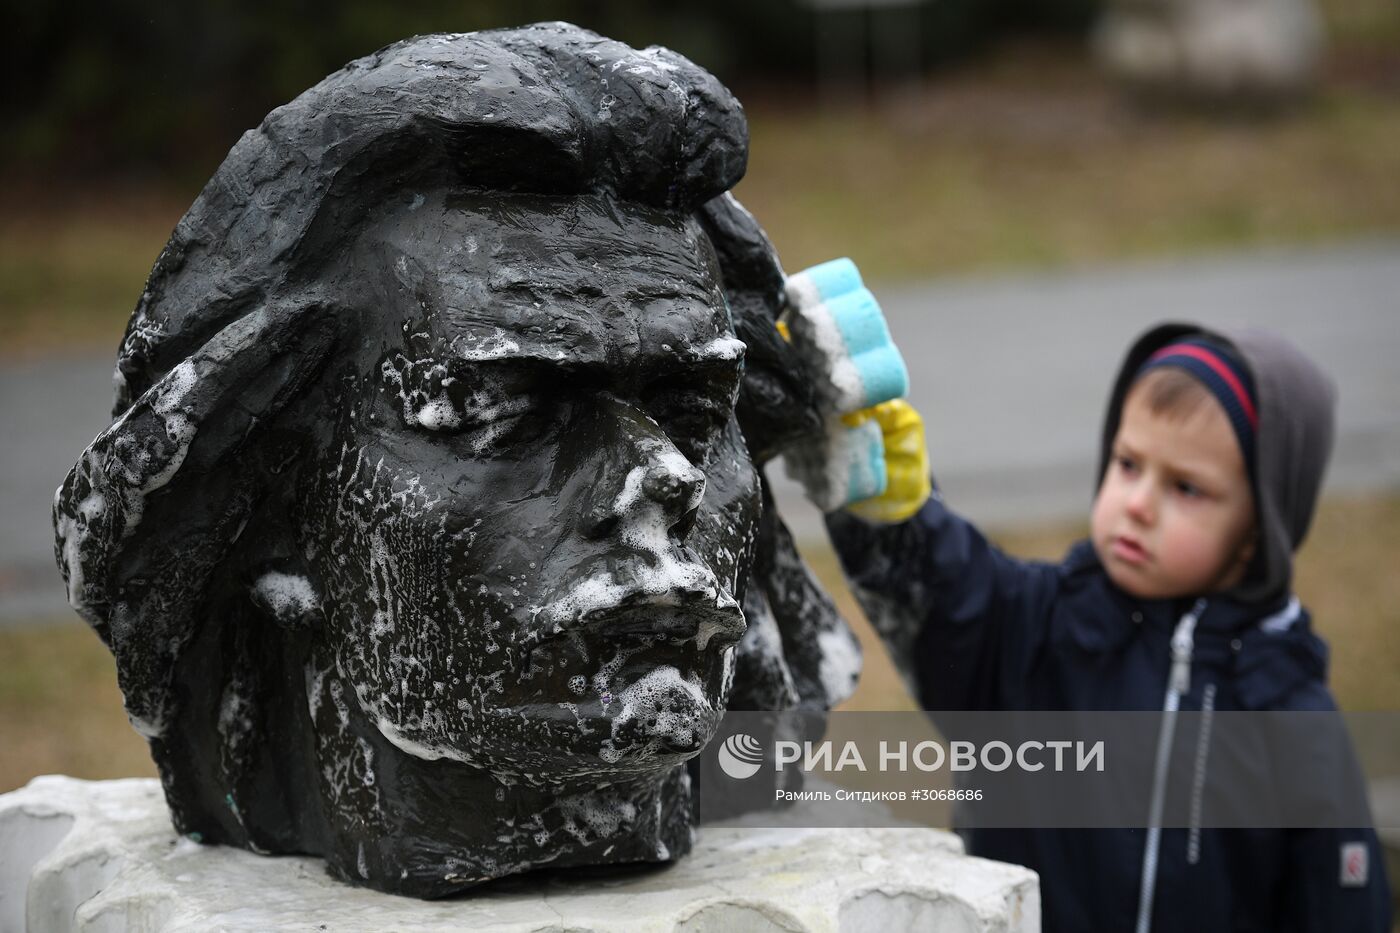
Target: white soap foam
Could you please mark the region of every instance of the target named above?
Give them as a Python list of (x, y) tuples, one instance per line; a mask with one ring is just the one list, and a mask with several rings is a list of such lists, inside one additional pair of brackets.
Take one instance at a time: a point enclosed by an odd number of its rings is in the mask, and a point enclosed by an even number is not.
[(396, 726), (381, 715), (375, 721), (379, 732), (392, 744), (407, 754), (423, 760), (430, 761), (446, 758), (462, 761), (466, 760), (460, 753), (435, 745), (425, 743), (409, 738)]
[(862, 664), (859, 645), (852, 633), (843, 626), (820, 631), (816, 636), (820, 653), (819, 676), (827, 697), (827, 705), (832, 706), (846, 699), (853, 693), (860, 674)]
[(127, 711), (127, 718), (131, 725), (140, 735), (149, 740), (157, 738), (165, 731), (165, 721), (153, 721), (142, 718)]
[(559, 812), (565, 819), (564, 828), (582, 843), (616, 836), (619, 832), (635, 823), (638, 810), (633, 802), (608, 795), (581, 794), (561, 798), (556, 805)]
[[(406, 423), (429, 431), (450, 432), (473, 426), (472, 440), (474, 452), (483, 454), (508, 427), (507, 419), (526, 411), (531, 403), (528, 397), (513, 396), (501, 380), (479, 377), (479, 386), (456, 402), (448, 391), (456, 382), (445, 365), (428, 359), (411, 361), (399, 354), (392, 360), (385, 360), (381, 366), (382, 381), (397, 390), (399, 406)], [(512, 355), (502, 344), (496, 347), (505, 356)]]
[(703, 475), (677, 451), (657, 446), (648, 454), (649, 465), (632, 467), (611, 507), (612, 513), (619, 518), (619, 539), (649, 560), (630, 565), (632, 579), (622, 584), (612, 575), (597, 575), (578, 582), (564, 597), (533, 611), (552, 624), (578, 619), (593, 610), (609, 608), (638, 593), (653, 597), (655, 604), (674, 604), (677, 591), (699, 592), (720, 607), (731, 607), (738, 604), (704, 565), (683, 559), (669, 536), (667, 508), (643, 494), (643, 485), (648, 469), (658, 465), (690, 480), (699, 480), (686, 508), (696, 508), (704, 494)]
[(790, 321), (793, 335), (792, 347), (804, 356), (807, 371), (816, 374), (824, 374), (826, 378), (816, 380), (815, 387), (826, 410), (833, 413), (849, 413), (865, 407), (865, 392), (861, 378), (833, 315), (824, 304), (799, 306)]
[(821, 304), (821, 295), (816, 285), (805, 272), (801, 272), (787, 278), (784, 284), (784, 291), (787, 297), (789, 305), (794, 308), (801, 308)]
[(307, 702), (310, 719), (314, 723), (319, 711), (325, 675), (329, 674), (329, 669), (317, 671), (309, 662), (304, 669)]
[(309, 580), (304, 576), (271, 571), (260, 576), (253, 585), (254, 594), (281, 620), (292, 621), (302, 618), (319, 608), (320, 601)]
[(61, 485), (55, 492), (55, 514), (57, 518), (57, 534), (62, 543), (61, 552), (67, 573), (67, 590), (68, 600), (73, 609), (81, 611), (85, 606), (84, 586), (85, 580), (81, 557), (81, 545), (87, 537), (87, 531), (107, 509), (107, 499), (95, 488), (77, 505), (75, 517), (66, 516), (59, 507), (63, 489)]
[(696, 350), (698, 356), (703, 360), (718, 360), (726, 361), (742, 359), (746, 352), (748, 346), (737, 337), (725, 336), (712, 340)]
[[(702, 715), (712, 710), (700, 684), (684, 679), (675, 667), (667, 665), (656, 668), (623, 690), (620, 696), (622, 707), (612, 724), (612, 735), (615, 742), (620, 727), (637, 720), (655, 720), (655, 724), (647, 727), (648, 735), (669, 739), (674, 745), (689, 745), (695, 742), (697, 730), (702, 728)], [(672, 708), (678, 696), (686, 699), (679, 710)]]
[[(153, 471), (149, 452), (140, 452), (122, 472), (127, 488), (114, 490), (120, 498), (123, 523), (123, 536), (130, 534), (144, 515), (145, 497), (168, 484), (183, 464), (196, 433), (196, 424), (186, 411), (181, 408), (197, 381), (197, 375), (193, 362), (186, 360), (167, 373), (146, 395), (151, 411), (159, 417), (169, 442), (174, 445), (163, 465)], [(82, 461), (91, 462), (96, 458), (95, 450), (106, 447), (109, 439), (124, 432), (135, 408), (124, 414), (83, 452)], [(92, 476), (104, 476), (106, 471), (90, 471)], [(104, 509), (107, 505), (106, 500), (99, 497)]]
[(231, 684), (222, 697), (217, 725), (221, 735), (227, 740), (234, 729), (246, 731), (251, 728), (250, 703), (237, 690), (235, 685)]
[(520, 355), (520, 345), (503, 330), (496, 334), (476, 336), (460, 335), (451, 340), (451, 348), (454, 355), (460, 359), (470, 361), (492, 361), (513, 358)]
[(455, 429), (461, 425), (461, 417), (453, 406), (451, 401), (445, 394), (428, 399), (424, 405), (410, 414), (406, 408), (406, 416), (411, 424), (415, 422), (426, 429), (434, 431), (445, 431)]
[(151, 404), (152, 410), (162, 418), (167, 435), (176, 446), (165, 466), (157, 472), (146, 477), (139, 487), (140, 492), (144, 495), (165, 487), (183, 463), (196, 432), (196, 425), (180, 407), (195, 384), (197, 377), (193, 362), (186, 360), (170, 371), (151, 391), (156, 394)]
[(738, 653), (736, 645), (732, 645), (724, 649), (722, 656), (721, 685), (720, 692), (721, 702), (727, 702), (733, 683), (737, 667), (737, 659)]

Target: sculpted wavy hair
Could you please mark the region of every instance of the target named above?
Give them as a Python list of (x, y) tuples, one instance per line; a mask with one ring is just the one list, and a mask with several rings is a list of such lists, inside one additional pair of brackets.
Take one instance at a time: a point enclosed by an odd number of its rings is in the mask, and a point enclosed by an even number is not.
[[(563, 23), (515, 30), (415, 38), (354, 62), (271, 114), (241, 138), (181, 221), (155, 265), (119, 348), (114, 422), (83, 453), (55, 496), (56, 551), (71, 603), (113, 652), (130, 721), (150, 741), (179, 830), (216, 828), (217, 840), (262, 849), (296, 849), (301, 815), (287, 790), (309, 765), (306, 716), (285, 712), (305, 703), (302, 670), (319, 607), (307, 599), (274, 605), (252, 584), (293, 547), (280, 530), (317, 422), (327, 419), (337, 355), (358, 336), (316, 288), (327, 262), (372, 207), (394, 193), (428, 184), (555, 194), (599, 192), (697, 216), (720, 257), (724, 288), (738, 334), (749, 349), (736, 415), (756, 464), (770, 459), (788, 439), (819, 423), (809, 390), (775, 329), (783, 276), (772, 248), (752, 217), (727, 193), (744, 173), (748, 130), (738, 102), (709, 74), (667, 49), (636, 50)], [(818, 633), (834, 631), (855, 642), (800, 559), (776, 513), (766, 483), (759, 543), (744, 600), (752, 634), (741, 643), (731, 709), (827, 708), (845, 695), (819, 676)], [(257, 696), (254, 708), (229, 709), (228, 696)], [(759, 638), (761, 620), (781, 638)]]

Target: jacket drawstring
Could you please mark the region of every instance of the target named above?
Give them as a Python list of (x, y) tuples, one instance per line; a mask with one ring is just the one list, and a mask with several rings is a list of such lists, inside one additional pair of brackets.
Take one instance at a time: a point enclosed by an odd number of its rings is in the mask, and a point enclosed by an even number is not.
[(1203, 598), (1197, 600), (1192, 609), (1183, 615), (1177, 624), (1171, 639), (1172, 662), (1163, 707), (1164, 715), (1159, 735), (1141, 880), (1139, 908), (1136, 933), (1150, 933), (1160, 846), (1161, 826), (1165, 804), (1166, 780), (1181, 696), (1189, 692), (1191, 659), (1194, 642), (1194, 629), (1208, 602)]
[(1198, 737), (1196, 757), (1190, 806), (1190, 818), (1187, 851), (1187, 861), (1191, 866), (1199, 863), (1203, 797), (1207, 767), (1210, 736), (1212, 726), (1216, 689), (1216, 685), (1212, 683), (1206, 685), (1203, 692), (1200, 729)]

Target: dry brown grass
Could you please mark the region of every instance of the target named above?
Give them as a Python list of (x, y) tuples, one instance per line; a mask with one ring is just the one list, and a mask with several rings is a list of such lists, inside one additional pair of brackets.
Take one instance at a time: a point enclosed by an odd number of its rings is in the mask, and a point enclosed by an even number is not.
[(193, 194), (148, 188), (129, 188), (67, 193), (61, 196), (10, 184), (0, 189), (0, 346), (0, 358), (97, 349), (114, 352), (151, 267)]
[(0, 792), (11, 790), (39, 774), (62, 773), (88, 779), (155, 775), (144, 740), (129, 726), (124, 714), (112, 659), (93, 632), (83, 625), (66, 622), (59, 624), (0, 630), (0, 748)]

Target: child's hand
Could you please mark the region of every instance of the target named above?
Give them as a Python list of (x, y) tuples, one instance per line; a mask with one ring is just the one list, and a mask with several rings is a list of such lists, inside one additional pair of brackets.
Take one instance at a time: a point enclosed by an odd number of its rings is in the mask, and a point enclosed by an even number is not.
[(906, 520), (919, 510), (931, 494), (930, 472), (922, 420), (916, 409), (905, 400), (895, 399), (849, 415), (842, 419), (849, 423), (853, 419), (879, 424), (884, 449), (885, 489), (878, 495), (855, 502), (848, 506), (848, 511), (870, 521), (892, 523)]

